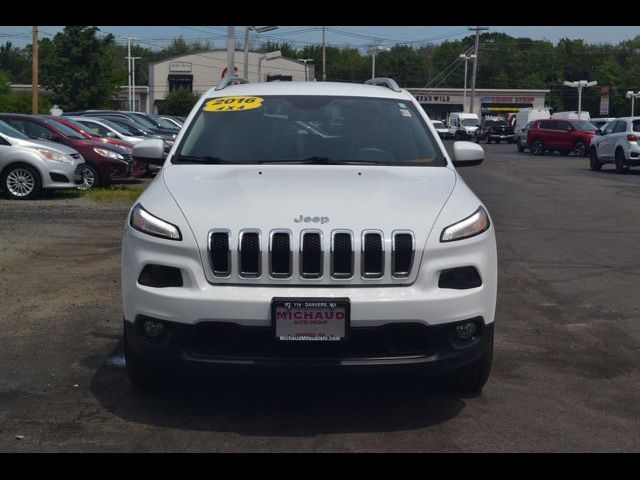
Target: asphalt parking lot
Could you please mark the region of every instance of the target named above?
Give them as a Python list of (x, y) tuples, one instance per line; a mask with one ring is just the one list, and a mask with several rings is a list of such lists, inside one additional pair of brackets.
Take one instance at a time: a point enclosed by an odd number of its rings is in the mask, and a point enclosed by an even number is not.
[(637, 291), (640, 278), (640, 168), (619, 176), (610, 165), (599, 172), (590, 172), (588, 158), (518, 154), (514, 145), (485, 145), (486, 163), (459, 171), (489, 209), (497, 229), (499, 281), (494, 362), (491, 378), (479, 397), (463, 397), (419, 377), (316, 377), (258, 376), (185, 380), (160, 393), (135, 392), (126, 377), (121, 350), (120, 237), (130, 202), (102, 203), (60, 194), (25, 203), (0, 198), (0, 366), (0, 451), (505, 451), (636, 451), (640, 449), (640, 308)]

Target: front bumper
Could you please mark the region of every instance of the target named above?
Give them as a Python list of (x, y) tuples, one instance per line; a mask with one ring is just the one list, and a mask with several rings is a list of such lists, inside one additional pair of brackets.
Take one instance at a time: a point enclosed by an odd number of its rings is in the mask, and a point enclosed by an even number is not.
[(83, 183), (83, 167), (86, 163), (62, 164), (56, 162), (56, 166), (47, 165), (47, 169), (46, 174), (42, 176), (43, 188), (48, 189), (57, 189), (74, 188)]
[(513, 141), (515, 137), (513, 134), (489, 134), (488, 136), (490, 140)]
[[(159, 340), (153, 341), (144, 335), (142, 324), (148, 317), (138, 317), (137, 322), (124, 321), (126, 349), (157, 367), (172, 369), (231, 368), (253, 370), (257, 368), (338, 368), (342, 370), (375, 368), (377, 373), (381, 369), (399, 370), (414, 370), (432, 374), (445, 373), (471, 364), (487, 352), (493, 344), (493, 323), (485, 325), (480, 317), (473, 319), (479, 327), (478, 333), (471, 339), (463, 342), (455, 337), (453, 324), (428, 327), (414, 324), (394, 325), (391, 330), (384, 326), (371, 328), (356, 327), (352, 329), (349, 338), (339, 345), (332, 343), (284, 344), (272, 338), (270, 329), (262, 327), (245, 327), (229, 324), (215, 330), (214, 334), (207, 328), (223, 326), (205, 322), (196, 326), (164, 321), (164, 331)], [(406, 337), (403, 341), (398, 333), (403, 326), (411, 337), (408, 344)], [(421, 338), (420, 342), (413, 341), (417, 337)]]

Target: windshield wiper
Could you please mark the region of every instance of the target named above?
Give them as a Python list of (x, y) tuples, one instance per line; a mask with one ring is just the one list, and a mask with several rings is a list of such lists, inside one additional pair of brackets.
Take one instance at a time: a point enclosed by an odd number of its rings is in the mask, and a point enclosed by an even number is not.
[(213, 164), (230, 164), (236, 162), (231, 162), (217, 157), (209, 156), (204, 156), (200, 157), (196, 156), (181, 155), (174, 158), (176, 159), (174, 160), (184, 163)]
[(289, 163), (304, 164), (327, 165), (354, 164), (377, 164), (381, 163), (376, 161), (354, 160), (338, 160), (320, 156), (314, 156), (304, 159), (300, 160), (296, 159), (280, 160), (273, 160), (259, 161), (258, 163), (262, 164), (271, 163)]

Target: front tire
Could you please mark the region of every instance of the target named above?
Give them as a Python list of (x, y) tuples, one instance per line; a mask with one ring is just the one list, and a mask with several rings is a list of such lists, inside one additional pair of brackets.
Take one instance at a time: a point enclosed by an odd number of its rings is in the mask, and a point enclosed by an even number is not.
[(80, 188), (84, 190), (100, 186), (101, 184), (101, 179), (96, 169), (92, 165), (85, 164), (83, 168), (83, 183)]
[(27, 200), (37, 198), (42, 193), (42, 181), (40, 175), (36, 169), (26, 164), (17, 164), (9, 167), (3, 172), (1, 182), (3, 187), (12, 199)]
[(600, 171), (602, 168), (602, 163), (600, 163), (597, 153), (596, 149), (592, 148), (590, 151), (590, 167), (592, 171)]
[(534, 155), (542, 156), (545, 152), (545, 148), (544, 143), (540, 140), (538, 139), (534, 141), (532, 145), (531, 150)]
[(470, 365), (459, 370), (449, 377), (449, 384), (452, 389), (468, 393), (480, 393), (489, 378), (492, 364), (493, 346), (493, 341), (488, 352)]

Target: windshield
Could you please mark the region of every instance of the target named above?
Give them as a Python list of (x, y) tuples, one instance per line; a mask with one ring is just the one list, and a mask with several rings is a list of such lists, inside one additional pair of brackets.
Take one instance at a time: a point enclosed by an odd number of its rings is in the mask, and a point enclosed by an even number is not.
[(144, 116), (140, 114), (134, 113), (132, 113), (137, 121), (146, 127), (151, 129), (156, 128), (156, 124)]
[(433, 126), (437, 129), (438, 128), (445, 128), (445, 126), (443, 122), (439, 121), (432, 121)]
[(176, 124), (165, 118), (153, 115), (152, 118), (157, 121), (160, 125), (161, 127), (169, 129), (177, 129), (178, 127)]
[(575, 121), (571, 123), (573, 124), (572, 125), (576, 130), (581, 131), (595, 131), (598, 129), (591, 122), (585, 121)]
[(486, 120), (485, 122), (485, 126), (487, 127), (492, 126), (506, 126), (506, 122), (503, 120)]
[[(103, 138), (103, 137), (99, 132), (95, 131), (89, 131), (88, 127), (78, 122), (65, 117), (65, 121), (70, 124), (73, 125), (79, 130), (87, 137), (94, 137)], [(60, 123), (62, 122), (57, 122)]]
[(48, 118), (41, 118), (45, 123), (50, 126), (57, 130), (67, 137), (75, 139), (79, 139), (84, 140), (86, 137), (69, 127), (65, 125)]
[(478, 126), (479, 124), (479, 120), (475, 118), (465, 118), (460, 120), (462, 126)]
[(12, 127), (4, 121), (0, 120), (0, 132), (9, 137), (18, 139), (27, 140), (31, 140), (28, 136), (17, 130)]
[(277, 162), (368, 163), (443, 166), (446, 162), (425, 124), (411, 103), (388, 99), (362, 97), (304, 96), (265, 96), (261, 97), (221, 97), (206, 101), (191, 124), (178, 149), (173, 162), (214, 160), (226, 163), (262, 163)]
[(114, 129), (118, 128), (119, 133), (126, 135), (133, 136), (144, 136), (147, 134), (152, 134), (153, 132), (141, 126), (135, 125), (127, 121), (121, 119), (111, 118), (102, 120), (110, 123), (109, 125), (114, 124)]

